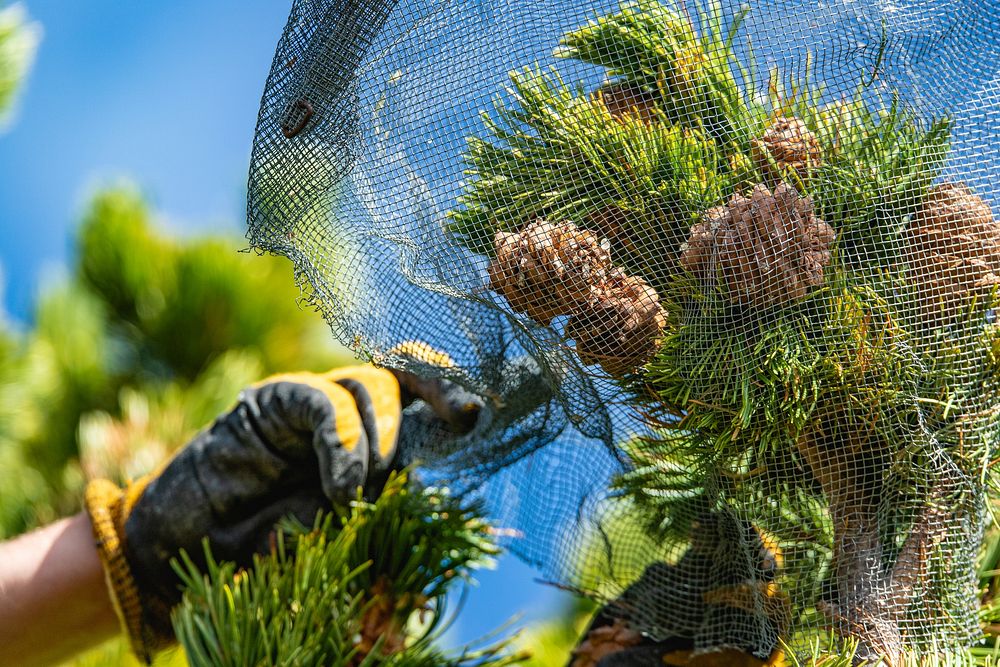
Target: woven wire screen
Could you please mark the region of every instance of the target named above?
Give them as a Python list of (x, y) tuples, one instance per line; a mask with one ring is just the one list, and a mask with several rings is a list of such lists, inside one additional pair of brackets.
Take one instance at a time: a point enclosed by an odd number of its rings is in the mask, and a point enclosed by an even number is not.
[[(1000, 340), (993, 309), (1000, 277), (1000, 228), (993, 213), (997, 188), (1000, 7), (979, 0), (774, 1), (743, 4), (709, 0), (614, 2), (599, 0), (296, 0), (275, 56), (262, 102), (252, 157), (248, 213), (252, 245), (288, 257), (339, 339), (376, 363), (447, 377), (484, 396), (491, 416), (467, 437), (444, 438), (411, 456), (458, 489), (484, 498), (495, 521), (520, 532), (509, 546), (549, 578), (611, 603), (604, 614), (646, 640), (679, 642), (705, 653), (732, 647), (765, 658), (783, 642), (795, 649), (825, 635), (857, 643), (859, 658), (957, 650), (977, 637), (975, 560), (986, 518), (986, 468), (997, 450)], [(396, 351), (412, 340), (448, 353), (451, 364), (422, 364)]]

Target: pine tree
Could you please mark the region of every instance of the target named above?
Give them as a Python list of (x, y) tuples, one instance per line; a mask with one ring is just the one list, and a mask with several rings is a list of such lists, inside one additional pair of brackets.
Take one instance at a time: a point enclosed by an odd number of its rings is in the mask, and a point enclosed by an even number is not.
[[(468, 138), (466, 186), (450, 221), (457, 240), (496, 263), (506, 262), (504, 241), (546, 219), (608, 248), (616, 270), (655, 289), (663, 326), (636, 327), (628, 348), (644, 352), (614, 365), (591, 353), (590, 327), (564, 325), (561, 336), (589, 367), (599, 363), (650, 421), (654, 436), (623, 444), (635, 467), (618, 481), (622, 499), (637, 506), (664, 543), (687, 544), (695, 517), (735, 511), (786, 544), (782, 588), (798, 608), (797, 628), (825, 623), (867, 658), (963, 642), (976, 630), (967, 581), (940, 568), (971, 571), (973, 556), (959, 545), (963, 522), (977, 515), (975, 489), (962, 485), (992, 458), (990, 407), (1000, 395), (994, 351), (997, 327), (984, 327), (999, 282), (992, 258), (999, 227), (984, 200), (962, 184), (935, 185), (948, 154), (951, 124), (947, 118), (921, 118), (893, 92), (875, 91), (860, 80), (855, 92), (833, 103), (806, 61), (794, 77), (773, 70), (764, 90), (753, 90), (753, 49), (735, 49), (745, 12), (724, 20), (720, 3), (706, 1), (696, 19), (683, 3), (636, 0), (563, 36), (557, 55), (602, 67), (607, 82), (591, 91), (531, 65), (511, 73), (509, 88), (486, 117), (484, 134)], [(532, 321), (532, 312), (511, 302), (511, 312), (528, 326), (552, 326), (549, 316)], [(524, 282), (521, 272), (491, 273), (491, 288), (510, 302), (511, 286), (497, 283), (497, 274)], [(568, 311), (570, 324), (587, 320), (578, 304)], [(922, 597), (941, 601), (930, 612)]]

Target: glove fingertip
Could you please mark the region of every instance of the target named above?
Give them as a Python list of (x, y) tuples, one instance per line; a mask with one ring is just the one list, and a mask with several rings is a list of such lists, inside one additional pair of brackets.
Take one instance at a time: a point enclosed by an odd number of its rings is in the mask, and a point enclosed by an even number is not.
[(324, 494), (332, 504), (345, 504), (352, 500), (358, 488), (363, 486), (368, 474), (368, 451), (367, 440), (362, 434), (352, 449), (345, 448), (335, 430), (331, 428), (318, 430), (315, 437), (321, 441), (316, 443), (316, 449), (321, 487)]

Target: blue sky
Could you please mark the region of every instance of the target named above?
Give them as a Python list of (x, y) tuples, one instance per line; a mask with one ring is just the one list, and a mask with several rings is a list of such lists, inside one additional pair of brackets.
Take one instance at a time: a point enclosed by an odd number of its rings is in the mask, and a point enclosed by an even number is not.
[(0, 250), (7, 281), (6, 306), (17, 318), (25, 316), (46, 267), (66, 262), (74, 225), (86, 196), (98, 184), (119, 177), (130, 177), (146, 192), (171, 227), (182, 230), (213, 228), (239, 229), (242, 225), (246, 172), (257, 106), (272, 54), (288, 10), (284, 2), (189, 1), (124, 3), (103, 1), (34, 0), (24, 3), (30, 15), (42, 24), (44, 33), (34, 68), (24, 92), (13, 129), (0, 138), (0, 172), (4, 185), (0, 200), (0, 216), (4, 230)]
[[(6, 284), (4, 307), (16, 320), (29, 320), (33, 300), (44, 278), (70, 262), (73, 229), (88, 195), (100, 184), (126, 177), (146, 192), (165, 225), (174, 231), (225, 230), (243, 233), (245, 186), (251, 143), (261, 91), (288, 9), (288, 2), (239, 2), (235, 0), (181, 0), (125, 3), (106, 0), (26, 0), (28, 15), (41, 23), (44, 34), (12, 128), (0, 138), (0, 226), (0, 257)], [(472, 640), (522, 610), (535, 619), (564, 595), (534, 582), (535, 572), (512, 558), (505, 558), (498, 571), (482, 573), (480, 586), (471, 592), (453, 636), (460, 641)]]

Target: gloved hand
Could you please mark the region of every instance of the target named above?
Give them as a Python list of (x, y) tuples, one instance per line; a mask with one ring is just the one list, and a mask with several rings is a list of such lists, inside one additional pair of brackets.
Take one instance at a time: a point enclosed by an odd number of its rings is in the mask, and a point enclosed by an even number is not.
[(266, 552), (276, 521), (291, 514), (309, 525), (321, 509), (349, 501), (361, 487), (368, 496), (378, 494), (391, 469), (401, 431), (408, 429), (402, 411), (404, 400), (427, 398), (430, 409), (449, 410), (459, 406), (463, 415), (442, 414), (443, 428), (454, 429), (454, 420), (472, 426), (478, 409), (474, 397), (453, 384), (412, 382), (403, 398), (396, 373), (363, 365), (320, 375), (304, 373), (276, 376), (242, 392), (235, 407), (200, 434), (160, 470), (122, 489), (107, 480), (96, 480), (87, 487), (85, 502), (114, 599), (137, 657), (148, 662), (154, 653), (174, 639), (169, 614), (182, 595), (170, 562), (183, 548), (195, 562), (203, 565), (202, 539), (208, 537), (214, 557), (249, 566), (254, 553)]

